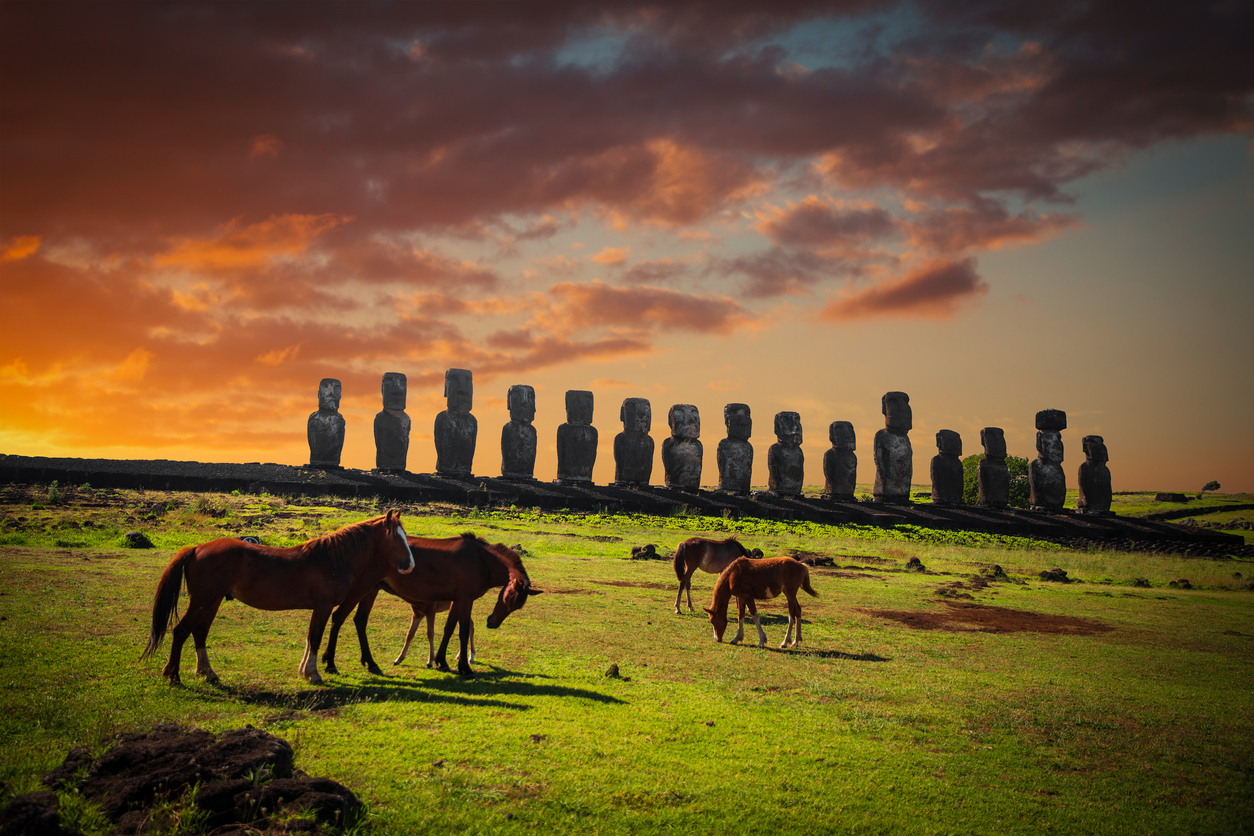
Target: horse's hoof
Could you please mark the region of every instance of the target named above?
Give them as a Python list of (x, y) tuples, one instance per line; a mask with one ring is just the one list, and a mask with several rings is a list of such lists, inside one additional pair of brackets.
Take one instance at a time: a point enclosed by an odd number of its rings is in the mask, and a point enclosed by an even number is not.
[(213, 672), (211, 672), (205, 676), (205, 682), (211, 685), (216, 685), (220, 684), (220, 680), (217, 674)]
[(329, 675), (338, 675), (339, 673), (337, 666), (332, 663), (328, 663), (325, 665), (325, 669)]
[(378, 676), (384, 676), (383, 672), (376, 664), (372, 664), (367, 667), (369, 673)]
[(179, 674), (175, 673), (167, 674), (164, 676), (167, 678), (168, 682), (171, 687), (182, 687), (182, 683)]
[(310, 684), (320, 685), (324, 684), (322, 677), (316, 672), (311, 675), (305, 677)]

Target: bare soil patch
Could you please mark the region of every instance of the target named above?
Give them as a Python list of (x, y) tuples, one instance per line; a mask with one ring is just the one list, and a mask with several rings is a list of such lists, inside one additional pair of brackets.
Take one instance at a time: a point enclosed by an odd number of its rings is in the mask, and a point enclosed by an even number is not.
[(912, 629), (963, 632), (1012, 633), (1019, 632), (1082, 636), (1100, 634), (1112, 631), (1112, 627), (1093, 620), (1070, 616), (1049, 615), (1010, 608), (990, 606), (962, 601), (944, 601), (945, 610), (909, 611), (859, 609), (865, 614), (896, 621)]

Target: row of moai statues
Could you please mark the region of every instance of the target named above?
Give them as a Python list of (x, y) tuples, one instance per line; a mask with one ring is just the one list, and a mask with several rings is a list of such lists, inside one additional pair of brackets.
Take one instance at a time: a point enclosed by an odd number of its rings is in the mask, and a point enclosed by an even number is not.
[[(885, 425), (874, 437), (875, 479), (872, 499), (887, 504), (909, 504), (913, 477), (912, 412), (907, 393), (892, 391), (881, 398)], [(449, 369), (444, 377), (447, 408), (435, 418), (436, 475), (470, 478), (477, 437), (477, 419), (472, 415), (473, 377), (469, 370)], [(565, 397), (567, 421), (557, 428), (557, 483), (569, 485), (591, 484), (599, 438), (593, 423), (593, 392), (570, 389)], [(615, 486), (638, 487), (650, 485), (654, 459), (651, 405), (645, 397), (625, 398), (619, 411), (624, 430), (614, 438)], [(665, 485), (675, 490), (698, 491), (704, 461), (699, 410), (692, 404), (674, 404), (667, 413), (670, 435), (661, 445)], [(1061, 431), (1066, 428), (1066, 413), (1052, 409), (1036, 414), (1038, 456), (1029, 467), (1032, 510), (1061, 512), (1066, 492)], [(538, 438), (534, 427), (535, 391), (530, 385), (513, 385), (506, 394), (510, 418), (501, 433), (501, 479), (533, 482)], [(383, 409), (375, 418), (376, 470), (385, 473), (405, 473), (410, 426), (406, 408), (406, 375), (389, 371), (382, 381)], [(727, 436), (719, 442), (716, 453), (720, 492), (741, 495), (750, 494), (753, 459), (751, 410), (745, 403), (731, 403), (723, 407)], [(800, 496), (805, 481), (800, 414), (787, 411), (774, 415), (775, 442), (768, 450), (768, 491), (779, 496)], [(344, 434), (344, 419), (338, 413), (340, 381), (325, 378), (319, 386), (319, 410), (309, 417), (308, 432), (312, 467), (338, 467)], [(854, 501), (857, 465), (855, 428), (848, 420), (829, 424), (830, 448), (823, 457), (824, 497), (838, 501)], [(980, 431), (985, 455), (978, 468), (979, 506), (1001, 509), (1009, 505), (1010, 483), (1003, 429), (988, 426)], [(929, 466), (934, 505), (963, 505), (962, 439), (957, 432), (945, 429), (935, 434), (938, 452)], [(1078, 511), (1098, 515), (1110, 514), (1111, 491), (1106, 449), (1101, 436), (1089, 435), (1082, 440), (1086, 460), (1080, 467)]]

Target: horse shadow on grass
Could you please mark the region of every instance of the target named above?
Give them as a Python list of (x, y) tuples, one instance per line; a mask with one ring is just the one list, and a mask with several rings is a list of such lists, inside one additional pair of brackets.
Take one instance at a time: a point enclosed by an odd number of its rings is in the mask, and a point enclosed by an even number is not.
[[(546, 675), (524, 673), (488, 664), (476, 663), (476, 673), (474, 678), (468, 679), (452, 674), (421, 681), (421, 689), (438, 691), (449, 696), (451, 700), (463, 695), (488, 693), (494, 696), (557, 697), (584, 699), (607, 704), (627, 704), (624, 700), (594, 690), (547, 684), (536, 681), (552, 679)], [(384, 674), (381, 678), (392, 679), (392, 675)], [(417, 685), (417, 680), (405, 680)]]

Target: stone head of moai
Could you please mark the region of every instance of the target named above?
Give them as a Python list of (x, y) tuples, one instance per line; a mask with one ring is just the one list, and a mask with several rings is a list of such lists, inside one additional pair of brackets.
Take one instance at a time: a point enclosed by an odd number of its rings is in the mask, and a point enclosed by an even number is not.
[(776, 414), (774, 421), (774, 430), (780, 444), (787, 446), (799, 446), (802, 442), (802, 426), (799, 412), (784, 411)]
[(695, 405), (687, 404), (675, 404), (668, 410), (668, 421), (671, 431), (671, 436), (677, 440), (696, 439), (700, 437), (700, 418), (698, 409)]
[(1109, 461), (1108, 456), (1108, 452), (1102, 436), (1098, 435), (1087, 435), (1082, 440), (1082, 448), (1086, 458), (1096, 463), (1104, 463)]
[(319, 410), (325, 412), (337, 412), (341, 398), (342, 388), (340, 380), (332, 378), (325, 378), (320, 381), (318, 394)]
[(962, 443), (960, 434), (953, 430), (942, 429), (936, 433), (936, 440), (938, 451), (941, 455), (959, 457), (962, 455)]
[(1049, 464), (1061, 464), (1064, 459), (1064, 447), (1060, 433), (1053, 431), (1037, 431), (1036, 447), (1040, 459)]
[(651, 429), (651, 404), (648, 399), (636, 397), (624, 399), (620, 408), (620, 419), (623, 424), (624, 431), (631, 432), (649, 433)]
[(407, 379), (405, 374), (394, 372), (386, 372), (382, 379), (382, 397), (384, 409), (404, 410), (406, 405)]
[(856, 451), (856, 436), (852, 423), (847, 421), (834, 421), (829, 426), (829, 439), (834, 449), (852, 451)]
[(750, 407), (742, 403), (731, 403), (724, 406), (724, 418), (728, 437), (737, 440), (746, 441), (752, 436), (752, 420)]
[(885, 417), (885, 423), (886, 429), (901, 434), (907, 434), (912, 428), (912, 412), (909, 401), (909, 397), (905, 392), (891, 391), (884, 394), (882, 398), (882, 412)]
[(594, 400), (592, 391), (580, 390), (567, 390), (565, 397), (565, 405), (567, 416), (567, 423), (577, 425), (591, 426), (593, 418)]
[(472, 411), (473, 395), (473, 380), (471, 371), (462, 369), (447, 369), (445, 376), (444, 394), (447, 400), (447, 407), (450, 412), (468, 413)]
[(995, 427), (981, 428), (981, 443), (984, 449), (986, 457), (992, 459), (1004, 459), (1007, 454), (1006, 444), (1003, 429)]
[(511, 385), (507, 393), (507, 404), (511, 421), (530, 423), (535, 419), (535, 391), (531, 385)]

